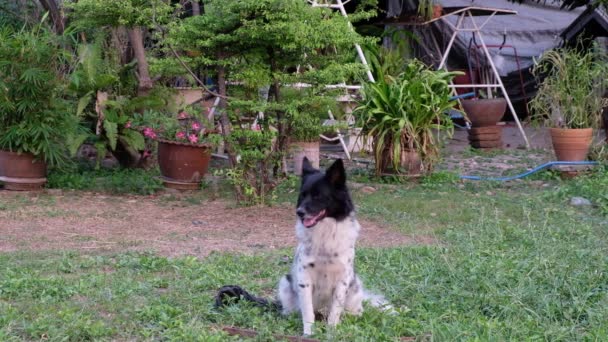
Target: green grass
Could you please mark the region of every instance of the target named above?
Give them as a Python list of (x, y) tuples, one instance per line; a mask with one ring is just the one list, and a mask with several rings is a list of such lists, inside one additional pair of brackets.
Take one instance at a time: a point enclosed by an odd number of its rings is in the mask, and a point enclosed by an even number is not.
[[(370, 309), (361, 317), (347, 317), (336, 331), (330, 331), (322, 323), (317, 326), (316, 336), (324, 340), (349, 341), (392, 340), (400, 336), (423, 336), (429, 333), (437, 341), (458, 340), (602, 340), (608, 332), (608, 237), (605, 229), (570, 215), (522, 205), (524, 217), (521, 223), (508, 222), (496, 211), (480, 210), (470, 223), (446, 228), (438, 245), (384, 249), (359, 249), (356, 262), (359, 271), (368, 286), (385, 294), (398, 309), (398, 315), (392, 316)], [(300, 334), (301, 326), (297, 315), (285, 318), (245, 305), (238, 305), (216, 312), (212, 307), (214, 291), (223, 284), (241, 284), (254, 292), (271, 296), (277, 279), (290, 268), (283, 255), (291, 255), (289, 250), (252, 256), (215, 254), (202, 261), (187, 257), (168, 259), (151, 254), (85, 255), (75, 253), (53, 254), (6, 254), (0, 257), (0, 308), (5, 314), (0, 317), (0, 337), (4, 340), (38, 339), (45, 336), (51, 340), (81, 340), (92, 339), (225, 340), (225, 336), (213, 329), (220, 326), (237, 326), (255, 329), (263, 333)]]
[[(429, 235), (437, 239), (434, 245), (379, 249), (362, 248), (357, 251), (356, 266), (367, 287), (382, 293), (398, 308), (398, 315), (392, 316), (370, 308), (362, 317), (346, 317), (334, 332), (321, 323), (316, 325), (315, 338), (331, 341), (393, 341), (403, 335), (438, 341), (602, 341), (608, 336), (608, 218), (602, 202), (606, 187), (606, 171), (566, 182), (549, 177), (511, 183), (473, 182), (461, 183), (451, 173), (439, 173), (421, 180), (419, 185), (375, 184), (377, 191), (371, 194), (352, 190), (360, 216), (385, 223), (405, 233)], [(271, 340), (271, 334), (300, 335), (301, 324), (297, 315), (283, 317), (242, 303), (219, 311), (213, 309), (213, 297), (218, 286), (238, 283), (254, 293), (272, 297), (277, 280), (289, 269), (292, 248), (253, 255), (214, 254), (201, 260), (190, 257), (170, 259), (151, 253), (88, 254), (76, 252), (25, 252), (0, 254), (0, 341), (45, 340), (110, 340), (225, 341), (230, 339), (218, 329), (223, 326), (235, 326), (258, 330), (262, 335), (260, 341)], [(282, 186), (280, 200), (293, 201), (297, 192), (291, 190), (299, 183), (294, 179)], [(583, 196), (593, 201), (594, 207), (574, 207), (567, 205), (570, 196)], [(20, 196), (5, 203), (0, 210), (10, 211), (24, 204)], [(53, 211), (53, 199), (28, 204), (44, 205)], [(193, 197), (184, 204), (200, 205), (204, 198)]]
[(156, 177), (160, 175), (158, 170), (130, 169), (93, 169), (85, 167), (79, 167), (73, 170), (53, 170), (49, 173), (47, 187), (54, 189), (79, 190), (109, 193), (114, 194), (135, 194), (146, 195), (153, 194), (163, 188), (162, 182)]

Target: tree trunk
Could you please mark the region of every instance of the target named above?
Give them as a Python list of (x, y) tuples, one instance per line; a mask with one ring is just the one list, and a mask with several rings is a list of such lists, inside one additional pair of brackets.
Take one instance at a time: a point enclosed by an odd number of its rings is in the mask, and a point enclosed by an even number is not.
[(49, 12), (49, 15), (53, 23), (53, 26), (56, 33), (61, 34), (65, 31), (66, 19), (61, 10), (59, 5), (56, 0), (40, 0), (40, 4), (45, 10)]
[[(287, 165), (286, 154), (289, 135), (288, 137), (286, 126), (284, 122), (283, 112), (279, 110), (276, 112), (278, 136), (276, 144), (276, 151), (282, 154), (281, 160), (281, 164), (282, 168), (281, 172), (283, 175), (287, 175)], [(279, 103), (281, 98), (280, 93), (280, 84), (278, 80), (274, 79), (271, 87), (271, 91), (273, 94), (276, 103)], [(271, 71), (273, 75), (279, 70), (276, 66), (276, 62), (271, 57)], [(272, 171), (276, 175), (277, 172), (276, 168)], [(271, 56), (273, 55), (271, 52)]]
[(145, 54), (144, 40), (142, 28), (140, 27), (134, 27), (128, 29), (128, 33), (129, 37), (137, 63), (138, 73), (137, 75), (139, 84), (138, 89), (138, 93), (141, 97), (141, 95), (145, 95), (151, 90), (153, 86), (153, 82), (150, 76), (148, 63)]
[(119, 53), (120, 64), (125, 65), (129, 63), (134, 57), (131, 49), (129, 45), (129, 36), (127, 30), (124, 26), (120, 26), (111, 29), (111, 44)]
[[(219, 104), (220, 116), (220, 121), (221, 131), (224, 138), (224, 146), (228, 154), (230, 165), (233, 169), (237, 164), (237, 157), (229, 141), (226, 137), (230, 135), (231, 131), (231, 124), (226, 109), (227, 105), (225, 96), (226, 96), (226, 73), (225, 67), (220, 65), (217, 68), (218, 91), (221, 96)], [(234, 189), (235, 189), (237, 201), (241, 201), (246, 198), (243, 193), (240, 185), (235, 184)]]
[[(218, 91), (221, 96), (219, 101), (220, 121), (221, 128), (223, 136), (226, 137), (230, 135), (231, 131), (231, 125), (226, 109), (227, 105), (225, 95), (226, 97), (226, 83), (225, 66), (218, 66), (218, 76)], [(231, 167), (236, 166), (236, 156), (228, 139), (224, 138), (225, 147), (228, 153), (230, 163)]]
[(201, 14), (201, 10), (200, 5), (198, 0), (192, 0), (191, 2), (192, 10), (192, 14), (193, 16), (197, 16)]

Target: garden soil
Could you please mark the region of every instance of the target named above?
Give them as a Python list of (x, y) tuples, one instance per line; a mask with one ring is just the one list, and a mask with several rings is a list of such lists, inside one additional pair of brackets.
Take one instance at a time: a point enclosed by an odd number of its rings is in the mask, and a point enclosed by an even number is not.
[[(136, 251), (153, 251), (169, 257), (188, 255), (203, 257), (213, 252), (238, 252), (251, 253), (295, 246), (294, 227), (295, 217), (292, 205), (284, 204), (271, 207), (235, 207), (225, 200), (204, 200), (199, 203), (189, 203), (187, 197), (180, 198), (179, 194), (163, 194), (155, 196), (110, 196), (79, 192), (63, 192), (51, 190), (51, 194), (43, 193), (18, 193), (0, 190), (0, 204), (6, 203), (0, 211), (0, 252), (73, 250), (94, 253)], [(427, 236), (409, 236), (363, 219), (360, 246), (381, 247), (434, 243), (434, 239)]]

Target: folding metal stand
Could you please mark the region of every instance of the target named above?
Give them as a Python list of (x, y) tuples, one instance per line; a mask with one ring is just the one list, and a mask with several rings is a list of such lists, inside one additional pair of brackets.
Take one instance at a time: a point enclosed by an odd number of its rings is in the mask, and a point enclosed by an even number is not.
[[(453, 29), (453, 33), (445, 50), (442, 55), (442, 58), (438, 68), (447, 70), (446, 62), (455, 40), (459, 33), (464, 32), (472, 32), (479, 40), (479, 45), (485, 55), (497, 82), (493, 84), (450, 84), (451, 89), (460, 88), (500, 88), (506, 101), (512, 115), (524, 140), (526, 148), (530, 148), (529, 141), (521, 124), (506, 90), (482, 36), (481, 31), (486, 24), (496, 15), (512, 15), (518, 13), (515, 11), (492, 8), (469, 6), (470, 7), (444, 8), (445, 15), (437, 19), (441, 20)], [(475, 16), (488, 16), (479, 26), (475, 20)], [(459, 16), (454, 26), (447, 18), (450, 16)], [(470, 19), (471, 27), (464, 27), (463, 23), (465, 18)]]

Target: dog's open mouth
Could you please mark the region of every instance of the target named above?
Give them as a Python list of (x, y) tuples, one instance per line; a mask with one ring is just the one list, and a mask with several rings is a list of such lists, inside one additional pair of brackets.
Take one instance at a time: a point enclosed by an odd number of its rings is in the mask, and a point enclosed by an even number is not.
[(326, 212), (325, 210), (321, 210), (318, 214), (314, 216), (306, 215), (302, 220), (303, 225), (307, 228), (313, 227), (317, 222), (321, 220), (325, 217)]

